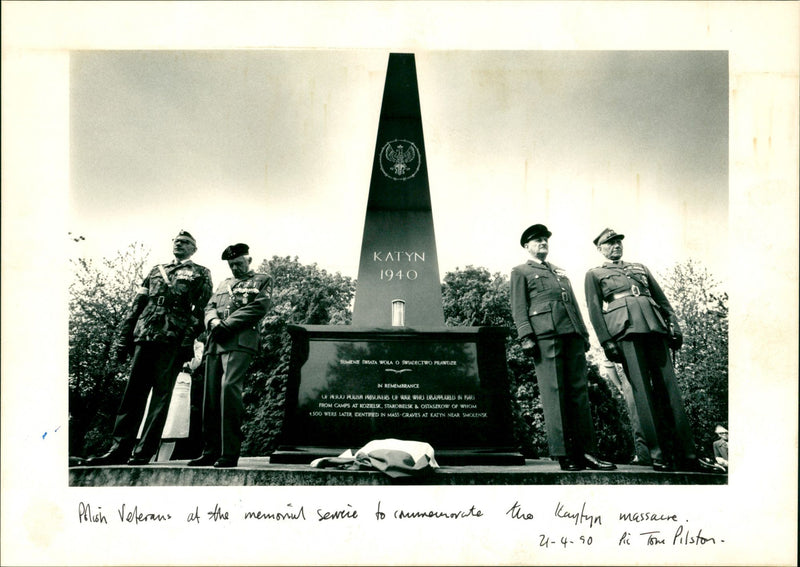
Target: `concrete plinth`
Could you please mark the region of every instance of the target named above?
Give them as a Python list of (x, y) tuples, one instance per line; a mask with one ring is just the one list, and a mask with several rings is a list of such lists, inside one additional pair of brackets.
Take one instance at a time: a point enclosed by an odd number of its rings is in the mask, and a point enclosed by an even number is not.
[(605, 472), (588, 470), (576, 472), (561, 472), (558, 463), (550, 460), (527, 460), (523, 466), (443, 466), (430, 475), (422, 478), (393, 479), (381, 472), (313, 468), (308, 465), (270, 464), (268, 457), (241, 458), (238, 467), (231, 469), (215, 469), (211, 467), (186, 467), (187, 461), (174, 461), (138, 467), (124, 465), (99, 467), (73, 467), (69, 469), (69, 482), (70, 486), (282, 486), (347, 486), (372, 485), (621, 485), (727, 485), (727, 475), (684, 472), (656, 472), (647, 466), (619, 465), (617, 470)]

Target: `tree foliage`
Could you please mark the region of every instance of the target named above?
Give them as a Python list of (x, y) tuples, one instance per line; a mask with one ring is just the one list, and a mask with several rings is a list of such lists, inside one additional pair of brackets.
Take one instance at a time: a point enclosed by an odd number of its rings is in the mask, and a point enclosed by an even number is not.
[(127, 367), (111, 360), (111, 345), (138, 286), (144, 276), (145, 263), (149, 253), (141, 244), (134, 243), (113, 257), (102, 259), (99, 263), (83, 258), (72, 260), (72, 278), (69, 288), (69, 363), (70, 456), (82, 456), (97, 452), (107, 443), (117, 409), (125, 384)]
[(457, 268), (456, 271), (446, 273), (443, 280), (442, 293), (446, 325), (455, 326), (513, 326), (509, 297), (509, 279), (498, 272), (491, 276), (487, 268), (470, 266), (462, 270)]
[(675, 361), (676, 374), (684, 399), (686, 410), (692, 426), (696, 444), (702, 455), (711, 456), (713, 441), (717, 438), (713, 431), (716, 424), (728, 424), (728, 295), (720, 289), (720, 285), (708, 271), (697, 261), (689, 260), (673, 266), (661, 279), (662, 286), (667, 294), (679, 320), (684, 337), (683, 347), (678, 351)]

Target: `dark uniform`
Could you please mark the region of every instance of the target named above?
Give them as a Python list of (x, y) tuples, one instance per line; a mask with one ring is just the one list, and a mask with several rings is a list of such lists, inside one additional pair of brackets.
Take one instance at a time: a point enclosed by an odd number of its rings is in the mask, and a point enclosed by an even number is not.
[[(267, 275), (250, 270), (240, 278), (232, 277), (222, 282), (207, 304), (205, 310), (205, 323), (207, 327), (216, 318), (222, 322), (217, 328), (210, 328), (206, 351), (206, 369), (203, 408), (203, 455), (194, 462), (189, 462), (194, 466), (228, 462), (234, 467), (239, 456), (243, 436), (241, 429), (244, 411), (242, 396), (242, 381), (253, 357), (257, 352), (259, 339), (255, 326), (266, 314), (271, 302), (271, 278)], [(229, 260), (248, 252), (249, 248), (241, 243), (226, 248), (221, 259)]]
[[(631, 263), (620, 261), (606, 263), (588, 271), (585, 278), (585, 292), (591, 322), (599, 340), (610, 357), (618, 348), (623, 356), (622, 363), (631, 383), (640, 424), (655, 468), (662, 469), (673, 464), (680, 468), (687, 464), (696, 469), (698, 465), (692, 433), (675, 376), (670, 353), (670, 345), (679, 348), (682, 337), (676, 316), (664, 293), (648, 268), (641, 263)], [(607, 228), (595, 241), (596, 246), (625, 237)]]
[[(513, 317), (519, 339), (530, 338), (538, 345), (539, 353), (534, 355), (534, 363), (543, 407), (550, 455), (556, 457), (567, 457), (584, 466), (584, 454), (593, 453), (596, 444), (588, 397), (587, 376), (585, 353), (589, 345), (588, 332), (581, 316), (571, 284), (563, 270), (551, 264), (532, 260), (513, 268), (510, 277), (510, 297)], [(527, 236), (533, 227), (541, 227), (548, 238), (550, 234), (543, 225), (534, 225), (524, 233), (520, 243), (525, 246)]]
[[(172, 394), (185, 345), (190, 344), (202, 330), (203, 308), (213, 290), (209, 269), (187, 260), (153, 267), (145, 278), (121, 327), (116, 343), (118, 353), (134, 347), (129, 377), (117, 415), (113, 432), (113, 443), (108, 455), (90, 460), (87, 464), (105, 464), (103, 458), (110, 464), (120, 463), (131, 454), (147, 403), (148, 394), (152, 388), (152, 397), (140, 440), (133, 450), (133, 459), (141, 464), (148, 462), (157, 451), (167, 415)], [(194, 240), (188, 233), (182, 232), (179, 236), (185, 235)]]

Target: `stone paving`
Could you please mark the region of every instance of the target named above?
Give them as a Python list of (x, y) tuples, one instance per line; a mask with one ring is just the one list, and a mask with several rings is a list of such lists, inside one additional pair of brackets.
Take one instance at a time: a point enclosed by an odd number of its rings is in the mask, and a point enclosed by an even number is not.
[(145, 466), (69, 467), (69, 486), (344, 486), (371, 485), (724, 485), (728, 483), (728, 475), (687, 472), (656, 472), (649, 467), (633, 465), (619, 465), (616, 471), (592, 471), (562, 472), (557, 462), (547, 459), (526, 460), (524, 465), (506, 466), (471, 465), (467, 466), (443, 466), (428, 476), (402, 479), (393, 479), (381, 472), (331, 469), (318, 469), (302, 464), (271, 464), (268, 457), (244, 457), (239, 460), (239, 467), (231, 469), (215, 469), (211, 467), (186, 467), (187, 461), (156, 462)]

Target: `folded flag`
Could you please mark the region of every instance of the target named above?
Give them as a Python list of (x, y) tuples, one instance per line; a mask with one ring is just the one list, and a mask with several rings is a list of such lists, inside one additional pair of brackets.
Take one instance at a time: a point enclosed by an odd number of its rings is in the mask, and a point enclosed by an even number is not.
[(434, 450), (430, 444), (424, 442), (393, 439), (372, 440), (356, 452), (348, 450), (337, 457), (320, 458), (312, 461), (311, 466), (317, 468), (328, 468), (332, 467), (345, 468), (352, 470), (371, 469), (381, 471), (393, 478), (424, 475), (430, 473), (439, 466), (435, 459)]

